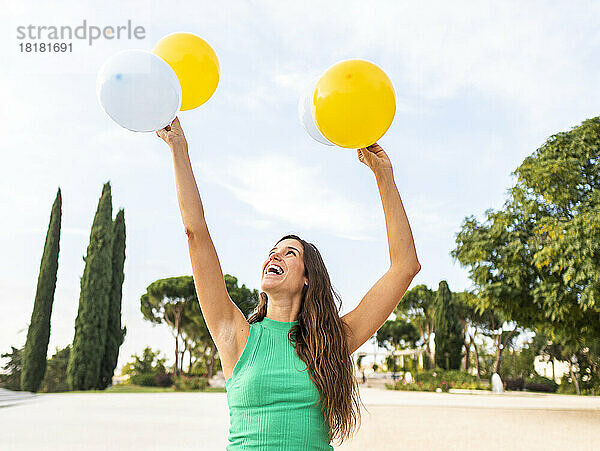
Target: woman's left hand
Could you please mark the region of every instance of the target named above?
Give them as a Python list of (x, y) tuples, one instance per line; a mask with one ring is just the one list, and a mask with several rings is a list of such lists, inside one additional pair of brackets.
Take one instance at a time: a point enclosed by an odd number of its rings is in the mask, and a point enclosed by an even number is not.
[(372, 169), (376, 173), (382, 170), (392, 170), (391, 162), (389, 158), (382, 148), (376, 143), (375, 143), (365, 148), (361, 148), (357, 149), (357, 152), (359, 160), (360, 161)]

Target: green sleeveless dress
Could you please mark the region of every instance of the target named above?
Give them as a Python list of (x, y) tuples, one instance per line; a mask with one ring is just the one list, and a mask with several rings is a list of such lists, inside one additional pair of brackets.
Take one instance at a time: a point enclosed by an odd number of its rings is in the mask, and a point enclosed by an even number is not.
[(328, 430), (322, 413), (318, 390), (309, 377), (306, 364), (297, 356), (294, 346), (288, 339), (288, 331), (299, 321), (285, 322), (277, 321), (265, 317), (262, 321), (251, 324), (247, 343), (226, 384), (227, 398), (230, 414), (230, 426), (227, 451), (247, 450), (280, 451), (334, 450), (328, 439)]

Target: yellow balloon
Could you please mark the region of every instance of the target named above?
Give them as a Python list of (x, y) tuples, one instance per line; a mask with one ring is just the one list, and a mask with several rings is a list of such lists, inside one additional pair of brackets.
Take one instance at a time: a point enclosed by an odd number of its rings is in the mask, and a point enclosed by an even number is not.
[(359, 148), (366, 147), (376, 142), (387, 131), (393, 120), (396, 107), (394, 88), (390, 80), (383, 70), (374, 64), (364, 60), (354, 59), (340, 62), (330, 67), (320, 78), (315, 87), (312, 105), (312, 110), (316, 125), (324, 136), (330, 141), (341, 147), (348, 148)]
[(183, 111), (195, 108), (206, 102), (215, 91), (219, 81), (220, 68), (218, 59), (216, 54), (209, 44), (201, 38), (191, 33), (174, 33), (164, 37), (154, 46), (153, 53), (159, 56), (169, 64), (176, 74), (180, 82), (182, 90), (182, 101), (181, 110)]

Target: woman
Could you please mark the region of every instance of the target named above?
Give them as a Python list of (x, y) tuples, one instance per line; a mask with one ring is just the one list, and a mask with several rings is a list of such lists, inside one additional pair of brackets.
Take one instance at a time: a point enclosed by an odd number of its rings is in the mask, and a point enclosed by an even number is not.
[(377, 181), (385, 215), (391, 263), (388, 270), (367, 293), (355, 309), (340, 318), (341, 299), (333, 289), (320, 253), (314, 245), (294, 235), (287, 235), (277, 242), (262, 265), (260, 302), (248, 320), (228, 295), (220, 264), (205, 221), (203, 208), (191, 167), (184, 135), (177, 118), (156, 134), (170, 145), (173, 157), (178, 199), (189, 247), (195, 285), (203, 316), (220, 355), (227, 388), (227, 399), (230, 412), (229, 450), (253, 449), (270, 450), (331, 450), (330, 441), (336, 438), (341, 444), (355, 428), (360, 415), (358, 385), (354, 375), (351, 354), (370, 338), (388, 318), (420, 269), (409, 224), (393, 176), (392, 166), (387, 155), (377, 144), (357, 150), (359, 160), (373, 171)]

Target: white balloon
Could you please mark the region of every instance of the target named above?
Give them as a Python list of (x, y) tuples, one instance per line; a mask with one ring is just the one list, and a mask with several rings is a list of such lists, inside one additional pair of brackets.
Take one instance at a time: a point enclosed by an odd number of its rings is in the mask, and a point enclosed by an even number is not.
[(150, 52), (143, 50), (125, 50), (114, 55), (106, 61), (98, 73), (96, 89), (99, 102), (105, 112), (122, 127), (137, 132), (150, 132), (158, 130), (170, 124), (174, 119), (181, 106), (182, 92), (180, 83), (173, 69), (160, 57)]
[(315, 82), (307, 90), (305, 95), (300, 96), (298, 103), (298, 112), (300, 120), (308, 134), (314, 139), (319, 142), (330, 146), (334, 146), (319, 130), (315, 122), (312, 112), (311, 104), (314, 92)]

